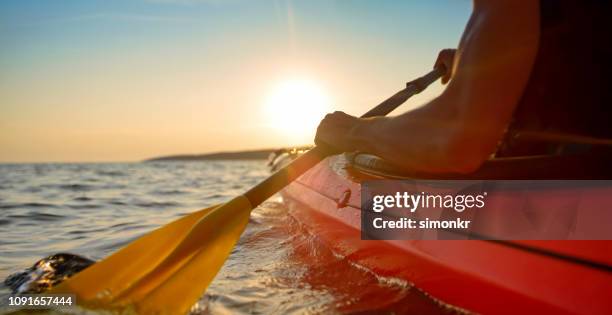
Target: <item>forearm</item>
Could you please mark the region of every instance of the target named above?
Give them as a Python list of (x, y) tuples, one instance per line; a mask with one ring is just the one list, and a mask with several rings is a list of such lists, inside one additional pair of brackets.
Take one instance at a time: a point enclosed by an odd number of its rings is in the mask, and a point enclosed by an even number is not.
[(425, 106), (406, 114), (394, 117), (377, 118), (364, 121), (356, 126), (350, 133), (350, 141), (356, 150), (368, 152), (384, 158), (390, 162), (404, 169), (435, 173), (453, 172), (464, 173), (472, 171), (478, 167), (482, 161), (482, 154), (474, 148), (469, 147), (469, 141), (466, 137), (465, 123), (454, 108), (454, 104), (445, 104), (444, 96), (434, 100)]

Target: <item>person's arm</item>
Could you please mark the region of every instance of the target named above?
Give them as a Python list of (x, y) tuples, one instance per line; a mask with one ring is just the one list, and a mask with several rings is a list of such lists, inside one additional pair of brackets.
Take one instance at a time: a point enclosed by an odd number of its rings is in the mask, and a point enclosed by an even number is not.
[(537, 52), (539, 36), (539, 1), (487, 0), (474, 2), (474, 11), (467, 25), (454, 58), (450, 81), (444, 92), (438, 97), (419, 109), (394, 117), (367, 119), (360, 119), (338, 112), (326, 116), (317, 130), (316, 143), (324, 142), (346, 151), (358, 150), (375, 154), (405, 169), (427, 172), (451, 172), (466, 173), (474, 171), (493, 153), (511, 120), (512, 114), (527, 82)]

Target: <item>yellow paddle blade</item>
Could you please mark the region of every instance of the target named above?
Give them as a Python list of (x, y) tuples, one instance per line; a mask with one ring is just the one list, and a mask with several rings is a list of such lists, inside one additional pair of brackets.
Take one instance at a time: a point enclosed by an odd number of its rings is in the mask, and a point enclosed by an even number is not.
[(156, 266), (168, 255), (200, 219), (219, 205), (217, 205), (193, 213), (172, 222), (147, 234), (132, 242), (112, 255), (82, 271), (50, 290), (51, 293), (70, 292), (75, 293), (79, 301), (97, 301), (102, 304), (113, 298), (108, 293), (122, 291), (130, 282), (141, 277)]
[(249, 201), (242, 195), (225, 204), (201, 210), (173, 222), (140, 238), (116, 253), (84, 270), (51, 290), (52, 293), (71, 293), (76, 294), (77, 303), (87, 308), (117, 309), (133, 309), (139, 313), (155, 313), (174, 314), (185, 313), (199, 298), (221, 267), (248, 223), (251, 207)]
[[(201, 296), (221, 268), (249, 222), (250, 213), (252, 207), (248, 199), (244, 196), (240, 196), (215, 209), (201, 220), (197, 224), (171, 255), (154, 272), (150, 273), (122, 297), (122, 301), (134, 302), (139, 313), (185, 314)], [(146, 296), (141, 295), (148, 291)]]

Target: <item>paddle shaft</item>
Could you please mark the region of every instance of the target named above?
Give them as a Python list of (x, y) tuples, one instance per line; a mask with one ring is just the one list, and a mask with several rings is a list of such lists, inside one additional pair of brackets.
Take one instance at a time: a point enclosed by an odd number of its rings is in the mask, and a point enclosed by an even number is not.
[[(320, 146), (316, 146), (307, 152), (303, 154), (284, 167), (280, 169), (244, 194), (250, 202), (253, 208), (259, 205), (326, 157), (332, 154), (333, 150), (326, 149)], [(385, 116), (403, 103), (412, 96), (419, 93), (432, 83), (442, 76), (446, 71), (442, 68), (437, 68), (422, 77), (407, 83), (405, 88), (387, 99), (360, 117), (364, 118), (380, 116)]]

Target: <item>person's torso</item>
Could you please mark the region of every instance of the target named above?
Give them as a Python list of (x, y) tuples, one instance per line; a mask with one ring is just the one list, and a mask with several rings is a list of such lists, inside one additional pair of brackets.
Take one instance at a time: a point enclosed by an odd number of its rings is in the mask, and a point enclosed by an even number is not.
[(540, 35), (539, 48), (528, 83), (514, 113), (514, 117), (507, 134), (497, 154), (499, 156), (546, 154), (555, 149), (555, 144), (538, 141), (526, 141), (517, 136), (524, 131), (546, 134), (565, 134), (612, 139), (612, 125), (610, 119), (612, 96), (612, 7), (609, 1), (540, 0)]

